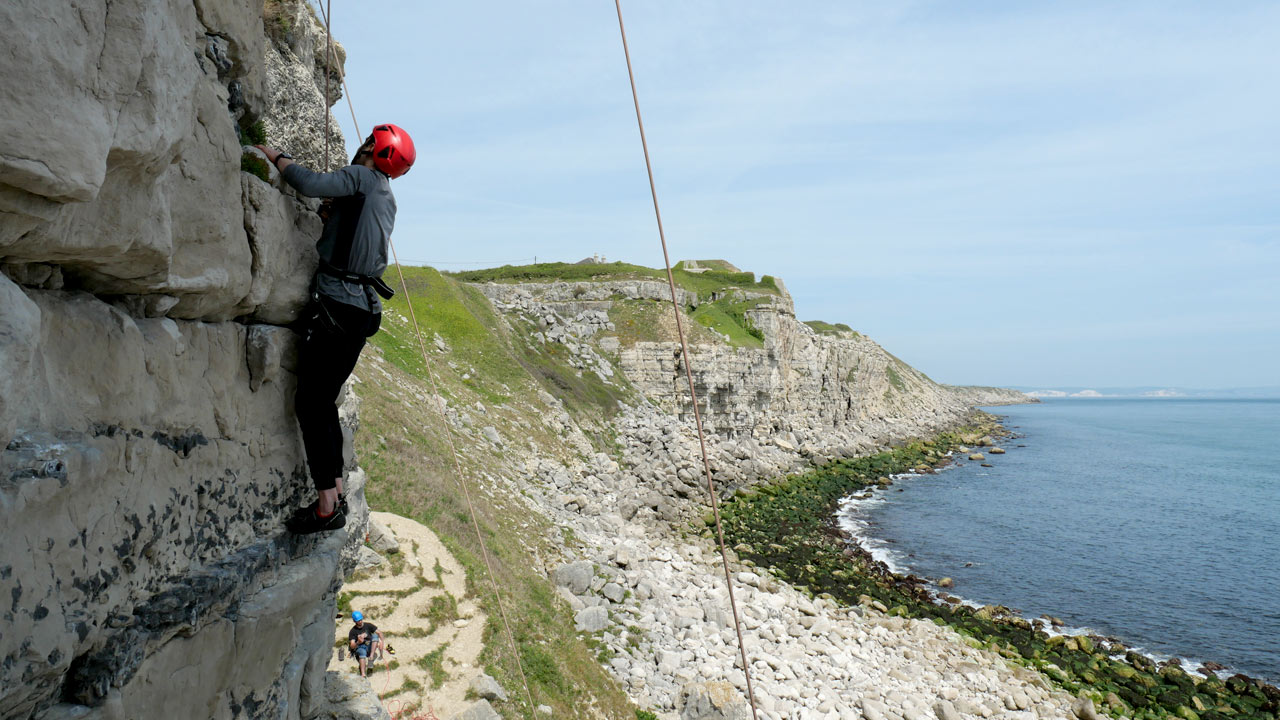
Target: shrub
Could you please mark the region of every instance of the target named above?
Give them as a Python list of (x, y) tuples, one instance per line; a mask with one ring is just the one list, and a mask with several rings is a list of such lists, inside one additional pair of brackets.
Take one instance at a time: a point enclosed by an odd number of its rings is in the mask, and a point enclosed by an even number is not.
[(267, 140), (267, 135), (264, 123), (260, 118), (241, 129), (242, 144), (253, 145), (266, 144)]
[(242, 154), (241, 163), (241, 170), (254, 175), (265, 182), (270, 182), (270, 171), (268, 163), (257, 154), (250, 152), (246, 152)]

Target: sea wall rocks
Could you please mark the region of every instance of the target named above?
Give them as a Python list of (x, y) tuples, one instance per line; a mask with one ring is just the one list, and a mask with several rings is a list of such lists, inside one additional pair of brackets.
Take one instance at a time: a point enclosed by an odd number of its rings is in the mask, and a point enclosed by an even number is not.
[[(0, 6), (0, 43), (9, 59), (0, 85), (0, 513), (7, 530), (0, 554), (0, 716), (7, 718), (313, 717), (323, 711), (335, 589), (354, 562), (364, 526), (363, 476), (348, 452), (349, 533), (299, 539), (283, 533), (282, 518), (312, 495), (293, 411), (296, 335), (288, 328), (306, 301), (320, 225), (313, 202), (241, 170), (242, 142), (261, 120), (271, 141), (302, 157), (316, 149), (304, 141), (323, 113), (323, 68), (315, 70), (324, 35), (305, 3), (295, 0), (267, 3), (295, 18), (284, 36), (264, 28), (263, 5), (222, 0), (184, 0), (51, 3), (21, 0)], [(349, 449), (356, 418), (353, 396), (341, 408)], [(337, 158), (344, 153), (341, 134), (334, 135)]]

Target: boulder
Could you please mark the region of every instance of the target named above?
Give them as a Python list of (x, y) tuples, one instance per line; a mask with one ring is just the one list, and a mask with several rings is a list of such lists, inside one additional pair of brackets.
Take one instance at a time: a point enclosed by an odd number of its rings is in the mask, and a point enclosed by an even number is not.
[(486, 699), (481, 699), (464, 710), (451, 716), (450, 720), (501, 720), (501, 717)]
[(400, 549), (399, 544), (393, 533), (375, 514), (371, 514), (368, 521), (367, 542), (372, 549), (380, 553), (398, 553)]
[(482, 428), (482, 432), (485, 438), (491, 443), (496, 446), (502, 446), (503, 442), (501, 436), (493, 426), (486, 426)]
[(723, 682), (690, 683), (681, 689), (678, 704), (681, 720), (750, 720), (751, 716), (750, 707), (745, 698), (732, 685)]
[(883, 702), (864, 696), (861, 700), (861, 708), (864, 720), (883, 720), (887, 717), (886, 712), (886, 708)]
[(357, 675), (334, 671), (330, 671), (325, 674), (324, 693), (324, 701), (314, 716), (328, 720), (391, 720), (391, 717), (382, 704), (377, 694), (366, 679), (361, 678)]
[(980, 461), (985, 460), (985, 456), (981, 453), (973, 453), (968, 456), (969, 461)]
[(590, 633), (604, 630), (609, 624), (609, 616), (606, 608), (599, 606), (585, 607), (575, 615), (575, 629), (581, 632), (586, 632)]
[(1114, 692), (1108, 692), (1104, 699), (1104, 703), (1113, 711), (1124, 713), (1128, 711), (1127, 704)]
[(621, 586), (614, 582), (610, 582), (605, 584), (601, 591), (602, 595), (613, 603), (620, 603), (624, 598), (625, 592)]
[(482, 673), (473, 679), (469, 686), (471, 691), (483, 700), (493, 700), (506, 701), (508, 697), (507, 693), (497, 681), (486, 673)]
[(1101, 720), (1092, 701), (1089, 697), (1081, 695), (1072, 703), (1071, 710), (1079, 720)]
[(377, 567), (386, 563), (386, 559), (368, 546), (362, 545), (359, 550), (359, 552), (354, 570), (358, 572), (372, 569)]
[(553, 581), (558, 586), (566, 588), (575, 595), (580, 595), (587, 592), (594, 578), (595, 568), (592, 562), (584, 560), (562, 565), (553, 572)]

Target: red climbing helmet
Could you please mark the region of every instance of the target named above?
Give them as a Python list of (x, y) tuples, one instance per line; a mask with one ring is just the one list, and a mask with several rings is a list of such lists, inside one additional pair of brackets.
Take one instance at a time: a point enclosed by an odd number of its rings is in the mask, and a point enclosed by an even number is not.
[(397, 178), (408, 172), (416, 159), (416, 151), (413, 141), (406, 131), (394, 124), (383, 124), (374, 127), (369, 139), (374, 143), (373, 154), (375, 167), (392, 178)]

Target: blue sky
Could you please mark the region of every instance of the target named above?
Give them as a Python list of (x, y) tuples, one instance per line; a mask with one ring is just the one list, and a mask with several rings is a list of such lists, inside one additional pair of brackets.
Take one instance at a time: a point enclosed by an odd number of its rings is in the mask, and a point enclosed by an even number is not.
[[(672, 258), (720, 258), (787, 282), (800, 318), (846, 322), (941, 382), (1039, 386), (1171, 385), (1198, 387), (1280, 385), (1280, 52), (1280, 3), (754, 2), (627, 0), (623, 7)], [(362, 4), (341, 0), (333, 6), (335, 36), (348, 48), (348, 77), (362, 128), (395, 121), (415, 135), (419, 164), (395, 186), (400, 209), (394, 238), (401, 258), (456, 269), (590, 256), (659, 266), (661, 258), (613, 7), (607, 0), (473, 3), (379, 2), (372, 21), (361, 18)], [(356, 141), (344, 103), (334, 108), (351, 142)]]

